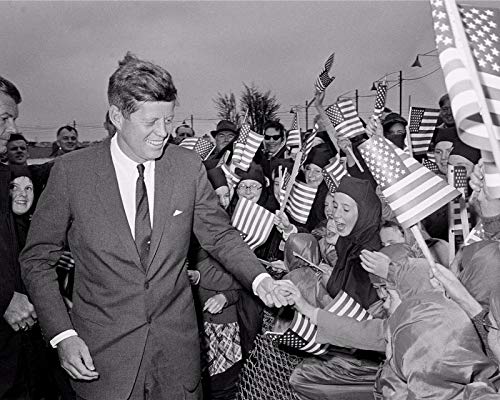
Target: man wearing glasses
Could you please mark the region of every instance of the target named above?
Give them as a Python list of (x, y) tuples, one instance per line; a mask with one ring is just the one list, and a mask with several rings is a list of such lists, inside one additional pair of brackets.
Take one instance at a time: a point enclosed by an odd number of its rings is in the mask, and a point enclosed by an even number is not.
[(286, 158), (286, 142), (284, 125), (277, 121), (269, 121), (265, 123), (263, 128), (264, 136), (262, 152), (257, 160), (262, 167), (265, 175), (271, 182), (272, 164), (273, 160)]

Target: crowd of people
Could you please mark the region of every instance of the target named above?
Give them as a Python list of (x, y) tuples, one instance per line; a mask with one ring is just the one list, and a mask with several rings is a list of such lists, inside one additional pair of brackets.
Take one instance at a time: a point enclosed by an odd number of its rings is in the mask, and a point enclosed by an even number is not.
[[(0, 399), (199, 399), (238, 399), (239, 380), (258, 336), (264, 334), (263, 321), (265, 312), (287, 328), (282, 315), (300, 313), (317, 326), (316, 343), (330, 345), (322, 356), (300, 353), (304, 358), (287, 379), (299, 399), (500, 399), (500, 200), (488, 194), (479, 151), (460, 141), (447, 94), (439, 98), (440, 117), (428, 151), (435, 158), (436, 174), (446, 180), (449, 165), (466, 167), (470, 223), (482, 222), (484, 232), (481, 240), (466, 246), (462, 237), (456, 257), (449, 258), (449, 207), (437, 210), (419, 224), (435, 263), (428, 260), (413, 233), (398, 222), (357, 147), (369, 138), (366, 133), (349, 139), (337, 137), (323, 109), (323, 94), (317, 92), (315, 127), (304, 135), (316, 135), (295, 179), (316, 192), (306, 221), (299, 221), (282, 205), (286, 174), (294, 169), (298, 149), (288, 144), (289, 132), (280, 121), (268, 121), (258, 129), (264, 136), (247, 169), (232, 160), (235, 146), (243, 130), (233, 121), (221, 120), (210, 134), (216, 148), (204, 161), (193, 151), (181, 147), (183, 139), (197, 137), (190, 125), (172, 126), (177, 92), (170, 74), (162, 67), (127, 54), (110, 78), (108, 88), (109, 109), (103, 122), (109, 138), (85, 149), (79, 149), (77, 129), (66, 125), (57, 130), (57, 143), (49, 163), (30, 166), (27, 141), (15, 128), (21, 94), (13, 83), (0, 76), (0, 153), (6, 153), (6, 164), (0, 164), (0, 310), (4, 318), (0, 322)], [(274, 214), (273, 227), (263, 244), (252, 250), (230, 221), (242, 198)], [(379, 119), (370, 120), (377, 132), (403, 151), (408, 145), (408, 120), (386, 108)], [(327, 311), (327, 306), (342, 292), (368, 312), (371, 318), (359, 320)], [(334, 188), (325, 181), (324, 168), (335, 159), (341, 159), (347, 173)], [(279, 348), (296, 355), (296, 349)]]

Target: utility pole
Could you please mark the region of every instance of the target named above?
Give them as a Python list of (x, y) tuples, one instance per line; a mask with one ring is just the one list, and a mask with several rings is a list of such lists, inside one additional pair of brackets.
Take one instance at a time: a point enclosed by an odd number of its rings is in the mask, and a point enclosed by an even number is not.
[(355, 100), (356, 112), (360, 113), (359, 112), (359, 96), (358, 89), (355, 89)]
[(191, 128), (194, 129), (193, 123), (194, 125), (194, 118), (192, 113), (190, 116), (191, 124)]
[(399, 73), (399, 114), (402, 115), (402, 102), (403, 92), (403, 88), (402, 84), (403, 84), (402, 70), (400, 70)]

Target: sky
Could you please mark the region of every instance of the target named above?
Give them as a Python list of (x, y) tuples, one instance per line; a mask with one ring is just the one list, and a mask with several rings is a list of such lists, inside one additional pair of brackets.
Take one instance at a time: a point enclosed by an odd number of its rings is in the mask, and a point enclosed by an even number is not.
[[(271, 90), (281, 105), (278, 116), (287, 128), (291, 122), (290, 108), (295, 105), (303, 105), (313, 97), (315, 80), (331, 52), (337, 55), (331, 72), (337, 78), (327, 90), (325, 105), (334, 102), (339, 95), (352, 96), (357, 88), (360, 96), (373, 96), (372, 83), (388, 74), (389, 88), (387, 106), (399, 112), (398, 71), (403, 71), (402, 115), (407, 118), (409, 105), (435, 107), (439, 98), (445, 91), (443, 76), (437, 57), (421, 57), (422, 68), (410, 68), (417, 54), (432, 51), (435, 47), (429, 1), (352, 1), (250, 1), (76, 2), (72, 1), (60, 2), (0, 2), (0, 23), (2, 27), (0, 38), (0, 74), (17, 85), (23, 95), (17, 127), (31, 140), (54, 141), (58, 126), (75, 123), (82, 140), (97, 140), (106, 136), (102, 124), (108, 106), (106, 94), (108, 80), (127, 51), (165, 67), (172, 75), (179, 94), (179, 105), (176, 109), (175, 123), (189, 122), (192, 114), (196, 135), (202, 135), (214, 129), (218, 120), (213, 101), (218, 92), (240, 94), (244, 83), (254, 83), (263, 91)], [(367, 120), (374, 105), (374, 97), (359, 97), (359, 114)], [(500, 1), (468, 1), (468, 3), (500, 7)], [(305, 111), (301, 109), (301, 125), (305, 128)], [(311, 106), (309, 116), (309, 127), (315, 112)]]

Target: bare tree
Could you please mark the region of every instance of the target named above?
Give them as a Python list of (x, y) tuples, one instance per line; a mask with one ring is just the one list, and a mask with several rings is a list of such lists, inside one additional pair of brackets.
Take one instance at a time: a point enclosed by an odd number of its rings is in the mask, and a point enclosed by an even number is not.
[(243, 121), (244, 115), (248, 113), (246, 121), (251, 127), (251, 129), (262, 135), (264, 123), (269, 120), (277, 120), (277, 112), (280, 107), (275, 95), (271, 95), (270, 90), (263, 92), (253, 83), (250, 86), (244, 83), (239, 102), (239, 111), (236, 103), (236, 99), (234, 93), (224, 94), (218, 92), (217, 97), (213, 99), (217, 113), (218, 118), (229, 120), (239, 126)]
[(228, 120), (238, 125), (240, 116), (237, 109), (236, 99), (234, 93), (224, 94), (218, 92), (217, 97), (213, 99), (217, 113), (217, 117), (224, 120)]
[(280, 106), (275, 96), (271, 94), (270, 90), (263, 92), (253, 83), (250, 85), (243, 83), (244, 88), (240, 97), (240, 104), (241, 114), (246, 115), (248, 110), (247, 121), (253, 130), (260, 134), (263, 134), (263, 126), (266, 121), (277, 119), (277, 111), (279, 110)]

